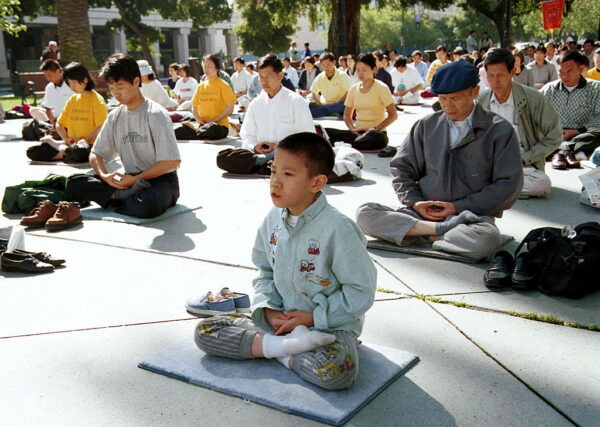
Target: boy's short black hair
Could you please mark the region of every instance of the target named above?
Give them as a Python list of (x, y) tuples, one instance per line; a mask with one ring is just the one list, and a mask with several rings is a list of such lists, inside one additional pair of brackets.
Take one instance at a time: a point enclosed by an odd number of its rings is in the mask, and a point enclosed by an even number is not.
[(315, 60), (312, 56), (308, 56), (302, 61), (307, 62), (308, 62), (312, 64), (313, 65), (315, 65), (316, 61)]
[(311, 132), (302, 132), (294, 134), (288, 136), (278, 143), (277, 150), (284, 150), (299, 155), (303, 155), (305, 159), (305, 164), (308, 170), (309, 176), (313, 177), (317, 175), (322, 175), (329, 176), (333, 169), (335, 161), (335, 155), (331, 146), (323, 137)]
[[(64, 68), (63, 78), (66, 80), (74, 80), (82, 84), (87, 77), (87, 83), (85, 89), (86, 91), (90, 91), (94, 89), (95, 83), (89, 72), (86, 67), (82, 64), (77, 62), (72, 62)], [(134, 62), (137, 68), (137, 62)], [(138, 74), (139, 72), (139, 66), (138, 68)]]
[(573, 50), (568, 50), (560, 55), (558, 62), (560, 64), (566, 61), (572, 60), (579, 65), (589, 66), (589, 62), (588, 58), (579, 51), (575, 49), (571, 49)]
[(208, 54), (203, 57), (203, 61), (209, 60), (212, 61), (218, 71), (220, 70), (221, 66), (221, 59), (218, 55), (214, 54)]
[(281, 60), (284, 61), (286, 61), (291, 62), (291, 61), (289, 57), (285, 57)]
[(280, 73), (283, 69), (283, 65), (281, 60), (273, 53), (269, 53), (259, 59), (257, 66), (259, 70), (264, 69), (268, 67), (272, 67), (273, 71), (276, 73)]
[(395, 68), (400, 67), (406, 67), (407, 65), (407, 58), (403, 56), (399, 56), (394, 63)]
[(545, 48), (544, 45), (540, 45), (542, 44), (538, 45), (535, 49), (536, 52), (539, 51), (544, 53), (544, 56), (547, 52), (546, 46)]
[(126, 81), (133, 85), (135, 77), (139, 77), (139, 87), (142, 85), (139, 67), (135, 59), (129, 55), (121, 53), (117, 53), (110, 56), (103, 65), (99, 76), (108, 82), (112, 81), (116, 83), (121, 80)]
[(170, 64), (168, 68), (175, 70), (173, 71), (178, 71), (180, 68), (181, 67), (180, 64), (176, 63), (171, 63), (173, 64)]
[(250, 64), (252, 63), (248, 64), (247, 63), (246, 67), (251, 69), (254, 70), (255, 68), (254, 64)]
[(329, 60), (335, 63), (336, 61), (336, 59), (332, 52), (325, 52), (320, 55), (320, 61), (327, 60)]
[(245, 61), (244, 59), (240, 57), (236, 57), (233, 62), (236, 63), (234, 62), (239, 62), (240, 64), (245, 65)]
[(435, 51), (437, 51), (435, 52), (442, 51), (446, 53), (447, 53), (447, 48), (444, 46), (443, 45), (439, 45), (439, 47), (438, 45)]
[(377, 65), (376, 66), (376, 61), (375, 56), (371, 53), (361, 53), (358, 57), (356, 61), (357, 63), (359, 62), (364, 64), (368, 66), (372, 69), (375, 69)]
[[(485, 55), (484, 64), (486, 70), (489, 65), (498, 64), (504, 64), (507, 68), (508, 72), (510, 72), (514, 69), (515, 63), (515, 56), (508, 49), (502, 48), (493, 48)], [(524, 60), (521, 53), (521, 60)]]
[(45, 71), (49, 70), (51, 71), (62, 70), (62, 68), (59, 63), (59, 62), (54, 59), (46, 59), (40, 66), (39, 70), (41, 71)]

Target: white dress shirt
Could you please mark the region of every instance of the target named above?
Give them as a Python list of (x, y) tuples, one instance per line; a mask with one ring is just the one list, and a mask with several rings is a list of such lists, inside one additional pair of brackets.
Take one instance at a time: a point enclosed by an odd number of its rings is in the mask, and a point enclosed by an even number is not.
[(299, 76), (298, 71), (290, 65), (289, 67), (283, 69), (283, 70), (286, 74), (286, 75), (290, 80), (296, 89), (298, 88)]
[(499, 115), (511, 124), (517, 136), (518, 141), (521, 146), (521, 151), (523, 151), (522, 142), (521, 144), (522, 138), (520, 132), (518, 120), (515, 109), (514, 101), (512, 91), (507, 101), (501, 104), (497, 99), (494, 92), (491, 94), (490, 103), (490, 110), (495, 113)]
[(267, 92), (263, 90), (250, 104), (244, 119), (240, 132), (244, 148), (254, 151), (256, 144), (264, 142), (275, 143), (292, 134), (302, 132), (315, 132), (315, 126), (307, 103), (301, 96), (281, 86), (279, 91), (273, 98), (269, 98)]

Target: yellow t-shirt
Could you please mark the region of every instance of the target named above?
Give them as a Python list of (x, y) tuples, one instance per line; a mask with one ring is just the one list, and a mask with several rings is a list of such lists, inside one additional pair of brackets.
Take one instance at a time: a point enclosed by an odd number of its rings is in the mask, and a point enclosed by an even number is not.
[(600, 70), (599, 70), (595, 67), (590, 69), (589, 69), (586, 74), (586, 78), (593, 79), (599, 81), (600, 81)]
[[(208, 117), (213, 118), (219, 116), (225, 109), (228, 103), (236, 103), (236, 97), (231, 87), (222, 78), (216, 78), (212, 80), (206, 80), (200, 83), (196, 89), (192, 98), (192, 103), (198, 110), (198, 114), (202, 117)], [(218, 124), (229, 128), (229, 122), (227, 116), (218, 123)]]
[(67, 129), (67, 133), (68, 137), (79, 138), (86, 138), (99, 126), (103, 124), (107, 116), (107, 107), (103, 97), (93, 90), (89, 92), (86, 91), (81, 94), (74, 94), (68, 99), (62, 112), (58, 119), (58, 123)]
[(321, 72), (315, 79), (310, 89), (311, 92), (317, 95), (320, 92), (325, 104), (330, 104), (338, 102), (347, 92), (351, 85), (349, 77), (346, 73), (336, 69), (334, 74), (331, 79), (328, 78), (325, 72)]
[(386, 107), (394, 103), (393, 98), (388, 86), (384, 83), (378, 80), (374, 80), (374, 83), (367, 93), (362, 93), (359, 88), (361, 83), (358, 83), (349, 88), (345, 104), (346, 107), (354, 108), (356, 111), (356, 117), (357, 121), (356, 126), (359, 129), (368, 129), (376, 127), (387, 118)]

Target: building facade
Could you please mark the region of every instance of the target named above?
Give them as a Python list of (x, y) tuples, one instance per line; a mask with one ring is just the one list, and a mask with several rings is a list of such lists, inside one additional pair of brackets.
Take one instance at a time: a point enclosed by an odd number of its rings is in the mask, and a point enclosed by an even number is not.
[[(157, 12), (144, 17), (142, 22), (163, 32), (164, 42), (156, 42), (152, 47), (155, 54), (154, 60), (158, 74), (162, 76), (171, 62), (187, 63), (190, 56), (198, 56), (210, 53), (220, 53), (226, 57), (233, 58), (238, 55), (237, 37), (233, 34), (232, 27), (240, 21), (239, 14), (234, 12), (230, 21), (214, 24), (209, 27), (196, 30), (192, 29), (192, 20), (182, 21), (164, 20)], [(0, 84), (7, 84), (10, 80), (10, 73), (14, 71), (37, 71), (42, 50), (47, 46), (49, 41), (54, 40), (60, 44), (58, 37), (57, 18), (53, 16), (39, 16), (26, 22), (27, 30), (14, 37), (4, 32), (0, 38)], [(141, 57), (139, 52), (128, 52), (126, 33), (122, 30), (112, 31), (106, 28), (106, 22), (120, 17), (116, 8), (92, 8), (88, 13), (92, 35), (92, 40), (94, 55), (99, 62), (114, 52), (130, 53)]]

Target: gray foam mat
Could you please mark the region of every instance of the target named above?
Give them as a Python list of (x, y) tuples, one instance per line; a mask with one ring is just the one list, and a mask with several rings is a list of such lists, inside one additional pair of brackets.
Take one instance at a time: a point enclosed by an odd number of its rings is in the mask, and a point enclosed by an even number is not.
[(176, 205), (168, 209), (162, 214), (153, 218), (138, 218), (118, 213), (111, 209), (106, 209), (95, 207), (86, 208), (81, 210), (81, 214), (85, 220), (100, 220), (133, 224), (140, 225), (159, 221), (178, 215), (194, 211), (201, 208), (201, 206), (190, 207), (180, 204), (176, 204)]
[(416, 363), (418, 358), (405, 351), (364, 343), (359, 346), (359, 372), (355, 384), (349, 389), (337, 391), (327, 391), (305, 381), (295, 373), (274, 360), (256, 359), (240, 361), (209, 356), (197, 348), (193, 339), (189, 339), (166, 349), (140, 363), (139, 368), (265, 405), (286, 412), (333, 425), (342, 425)]

